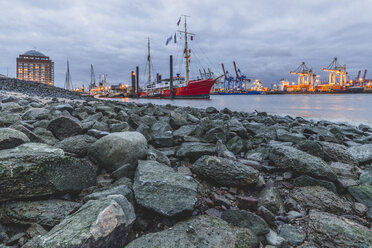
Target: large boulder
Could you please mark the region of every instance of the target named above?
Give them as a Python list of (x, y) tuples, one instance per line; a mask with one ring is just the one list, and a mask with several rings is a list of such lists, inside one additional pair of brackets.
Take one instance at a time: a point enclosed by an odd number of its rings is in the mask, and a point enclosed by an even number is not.
[(185, 212), (192, 212), (197, 199), (198, 183), (191, 177), (175, 172), (172, 168), (158, 162), (149, 160), (144, 161), (140, 160), (136, 172), (133, 187), (134, 192), (137, 203), (156, 212), (167, 216), (171, 216)]
[(325, 211), (335, 213), (352, 213), (351, 203), (344, 200), (334, 193), (322, 187), (318, 186), (308, 186), (306, 187), (296, 188), (292, 194), (292, 198), (304, 207), (310, 209), (317, 209), (321, 211)]
[(372, 238), (371, 231), (367, 228), (359, 224), (353, 222), (343, 217), (339, 217), (333, 214), (311, 210), (309, 216), (309, 227), (308, 232), (309, 240), (314, 242), (321, 247), (333, 248), (334, 247), (353, 247), (357, 248), (362, 247), (372, 247)]
[(161, 232), (147, 234), (129, 243), (125, 248), (146, 248), (150, 247), (165, 248), (173, 247), (182, 248), (210, 248), (214, 247), (233, 248), (243, 248), (258, 247), (258, 240), (256, 236), (253, 232), (246, 228), (230, 227), (227, 222), (218, 218), (204, 215), (193, 218), (187, 221), (179, 223), (174, 226), (173, 227)]
[(227, 210), (222, 213), (221, 218), (231, 224), (235, 226), (244, 228), (248, 228), (254, 233), (259, 236), (259, 235), (263, 235), (267, 234), (270, 230), (268, 225), (262, 218), (255, 214), (248, 211), (242, 210)]
[(0, 218), (2, 223), (22, 224), (25, 225), (35, 223), (48, 227), (52, 227), (56, 225), (68, 215), (73, 211), (79, 208), (81, 204), (74, 202), (55, 199), (50, 200), (30, 201), (16, 201), (3, 203), (0, 207)]
[(0, 183), (1, 187), (0, 196), (0, 201), (22, 198), (29, 198), (37, 196), (44, 196), (51, 195), (57, 192), (77, 192), (82, 190), (95, 184), (96, 180), (95, 170), (89, 162), (72, 157), (65, 156), (63, 150), (39, 143), (27, 143), (12, 149), (0, 150)]
[(136, 218), (133, 207), (122, 195), (114, 195), (104, 199), (90, 201), (83, 205), (79, 210), (65, 218), (65, 219), (46, 234), (37, 239), (31, 247), (55, 248), (55, 247), (66, 248), (90, 248), (113, 247), (123, 247), (125, 243), (127, 235), (131, 228)]
[(55, 147), (63, 149), (66, 152), (70, 153), (75, 154), (80, 157), (83, 157), (87, 155), (88, 151), (92, 145), (97, 139), (91, 136), (87, 135), (76, 135), (78, 136), (73, 136), (65, 139), (56, 144)]
[(116, 170), (123, 165), (128, 163), (132, 165), (134, 169), (138, 161), (138, 159), (142, 159), (146, 158), (147, 150), (147, 142), (145, 137), (141, 133), (137, 132), (122, 132), (118, 133), (113, 133), (105, 136), (96, 141), (91, 147), (88, 153), (89, 158), (91, 159), (99, 165), (110, 171)]
[(365, 164), (372, 163), (372, 144), (363, 144), (365, 145), (355, 146), (350, 147), (346, 150), (360, 163), (358, 164)]
[(184, 158), (188, 158), (193, 161), (197, 160), (199, 158), (204, 155), (215, 155), (217, 154), (216, 147), (215, 145), (210, 143), (190, 142), (184, 142), (179, 149), (176, 154), (179, 157)]
[(269, 159), (278, 167), (285, 169), (291, 169), (300, 174), (306, 174), (314, 177), (327, 179), (331, 181), (335, 181), (337, 177), (330, 167), (326, 162), (319, 158), (289, 146), (273, 146), (269, 155)]
[(30, 142), (30, 139), (23, 133), (17, 130), (10, 128), (0, 128), (0, 150), (12, 148), (24, 143), (29, 142)]
[(224, 158), (213, 156), (203, 156), (194, 163), (192, 170), (197, 174), (206, 178), (212, 179), (214, 181), (220, 184), (228, 186), (245, 186), (255, 184), (258, 180), (259, 172), (255, 169), (240, 162)]
[(72, 118), (64, 116), (60, 116), (52, 120), (49, 124), (47, 128), (49, 130), (53, 133), (54, 136), (60, 140), (62, 140), (71, 136), (74, 136), (82, 133), (83, 129), (80, 123), (76, 120)]

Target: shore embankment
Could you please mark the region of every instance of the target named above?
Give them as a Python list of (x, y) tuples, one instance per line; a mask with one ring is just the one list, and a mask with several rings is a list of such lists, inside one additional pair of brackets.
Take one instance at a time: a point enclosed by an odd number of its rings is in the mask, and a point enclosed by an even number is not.
[(372, 247), (371, 229), (372, 211), (372, 128), (363, 124), (356, 126), (323, 120), (313, 121), (299, 117), (271, 115), (264, 112), (238, 112), (227, 109), (179, 107), (175, 106), (101, 101), (59, 89), (41, 87), (37, 84), (14, 80), (14, 84), (0, 80), (0, 232), (1, 247), (226, 247)]

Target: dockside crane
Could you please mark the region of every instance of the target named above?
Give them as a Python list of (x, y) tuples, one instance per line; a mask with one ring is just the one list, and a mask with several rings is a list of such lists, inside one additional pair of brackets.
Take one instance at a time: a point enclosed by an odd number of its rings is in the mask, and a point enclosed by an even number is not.
[(324, 68), (321, 69), (324, 71), (330, 72), (329, 73), (329, 84), (332, 85), (338, 84), (341, 86), (347, 85), (346, 84), (347, 80), (346, 79), (347, 74), (346, 69), (346, 65), (341, 66), (338, 62), (337, 59), (337, 57), (334, 58), (334, 59), (328, 67)]
[(246, 88), (247, 82), (250, 82), (251, 80), (247, 78), (244, 74), (243, 75), (238, 67), (237, 69), (236, 63), (237, 62), (233, 61), (234, 68), (236, 73), (236, 77), (235, 81), (238, 87), (238, 89), (242, 90)]
[(356, 81), (360, 81), (361, 77), (360, 79), (361, 71), (360, 69), (358, 72), (357, 78), (356, 76)]
[(363, 82), (366, 81), (367, 69), (365, 69), (363, 76)]
[(312, 68), (309, 69), (306, 65), (305, 62), (302, 62), (301, 65), (294, 70), (289, 72), (291, 74), (298, 75), (298, 85), (310, 85), (312, 88), (313, 86), (313, 80), (314, 76)]
[(222, 68), (225, 76), (224, 81), (224, 88), (225, 90), (227, 85), (227, 89), (230, 89), (231, 87), (232, 82), (233, 84), (234, 78), (231, 76), (230, 76), (229, 72), (225, 70), (224, 64), (222, 62)]

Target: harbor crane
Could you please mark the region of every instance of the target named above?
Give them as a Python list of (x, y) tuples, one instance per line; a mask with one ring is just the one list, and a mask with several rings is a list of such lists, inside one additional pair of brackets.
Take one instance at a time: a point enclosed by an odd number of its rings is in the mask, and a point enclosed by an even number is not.
[(291, 74), (298, 75), (298, 85), (310, 85), (312, 88), (313, 86), (313, 80), (314, 76), (312, 68), (309, 69), (306, 65), (305, 62), (302, 62), (301, 65), (295, 69), (296, 70), (288, 72)]
[(236, 82), (236, 86), (238, 86), (238, 89), (242, 90), (246, 88), (247, 82), (250, 82), (251, 80), (247, 78), (244, 74), (241, 73), (240, 69), (237, 69), (236, 63), (237, 62), (233, 61), (234, 68), (236, 73), (236, 77), (235, 82)]
[(224, 64), (222, 62), (222, 68), (225, 76), (224, 79), (224, 89), (226, 89), (226, 85), (228, 89), (230, 89), (234, 81), (234, 77), (230, 76), (229, 72), (225, 70)]
[(346, 84), (347, 80), (346, 78), (347, 74), (346, 69), (346, 65), (341, 66), (338, 62), (336, 57), (327, 68), (322, 68), (323, 71), (325, 71), (329, 72), (329, 84), (332, 85), (338, 84), (341, 86), (347, 85)]

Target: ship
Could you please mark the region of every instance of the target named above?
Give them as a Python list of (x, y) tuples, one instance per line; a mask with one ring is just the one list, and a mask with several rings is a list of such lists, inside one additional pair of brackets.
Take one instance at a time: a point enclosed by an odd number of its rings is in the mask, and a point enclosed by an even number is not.
[(145, 98), (186, 99), (209, 99), (211, 90), (216, 81), (222, 76), (215, 78), (205, 78), (193, 80), (190, 80), (190, 71), (189, 67), (190, 59), (190, 51), (188, 48), (188, 40), (190, 35), (192, 41), (192, 34), (187, 31), (186, 15), (183, 15), (184, 19), (184, 31), (178, 31), (184, 33), (185, 37), (184, 50), (184, 56), (186, 63), (186, 78), (179, 75), (168, 79), (163, 80), (159, 83), (151, 83), (151, 68), (150, 43), (150, 39), (148, 39), (148, 53), (147, 60), (149, 68), (148, 69), (148, 83), (147, 87), (139, 92), (139, 97)]

